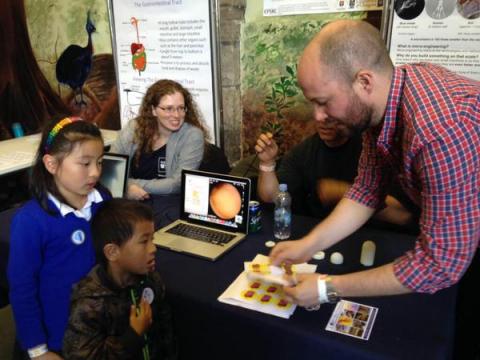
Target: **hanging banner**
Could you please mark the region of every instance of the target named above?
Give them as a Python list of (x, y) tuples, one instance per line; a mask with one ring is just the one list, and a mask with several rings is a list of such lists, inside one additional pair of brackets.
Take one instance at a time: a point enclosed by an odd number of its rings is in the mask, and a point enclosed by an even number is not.
[(264, 0), (263, 15), (266, 16), (278, 16), (304, 14), (316, 14), (321, 13), (344, 12), (359, 11), (382, 10), (383, 8), (383, 0), (325, 0), (321, 1), (317, 0), (305, 0), (301, 1), (297, 0)]
[(480, 0), (434, 0), (430, 1), (396, 0), (391, 7), (391, 25), (389, 39), (390, 54), (395, 66), (407, 63), (426, 62), (435, 63), (446, 67), (455, 72), (480, 81)]
[(116, 1), (110, 0), (109, 6), (114, 53), (117, 73), (117, 82), (120, 101), (122, 126), (135, 117), (144, 94), (150, 85), (160, 79), (171, 79), (180, 83), (191, 92), (210, 130), (210, 134), (214, 142), (217, 137), (217, 119), (220, 115), (217, 92), (217, 66), (215, 46), (214, 8), (209, 0), (128, 0)]

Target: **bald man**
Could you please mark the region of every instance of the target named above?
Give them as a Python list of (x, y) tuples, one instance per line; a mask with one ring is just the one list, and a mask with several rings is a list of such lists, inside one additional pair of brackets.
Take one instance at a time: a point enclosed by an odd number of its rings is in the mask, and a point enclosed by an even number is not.
[[(457, 75), (439, 66), (428, 64), (411, 64), (394, 67), (378, 30), (366, 22), (350, 20), (339, 20), (326, 25), (305, 48), (298, 65), (298, 80), (305, 96), (313, 104), (315, 121), (335, 120), (353, 130), (364, 132), (364, 141), (356, 181), (330, 215), (302, 239), (279, 243), (270, 254), (273, 263), (307, 261), (316, 252), (330, 247), (361, 227), (383, 203), (387, 184), (396, 176), (404, 191), (421, 209), (420, 232), (414, 248), (393, 262), (373, 269), (337, 276), (313, 274), (301, 277), (298, 286), (284, 289), (293, 301), (305, 307), (335, 301), (338, 297), (395, 295), (416, 292), (432, 293), (452, 285), (460, 280), (471, 263), (479, 244), (480, 230), (480, 83)], [(472, 270), (478, 272), (479, 266), (472, 266)]]

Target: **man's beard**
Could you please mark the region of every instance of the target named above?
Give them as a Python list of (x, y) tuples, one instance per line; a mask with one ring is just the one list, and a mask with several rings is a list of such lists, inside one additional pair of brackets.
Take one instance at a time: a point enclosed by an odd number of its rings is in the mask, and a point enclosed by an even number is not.
[(353, 133), (361, 133), (371, 126), (372, 122), (373, 113), (373, 109), (362, 102), (355, 93), (351, 98), (350, 104), (348, 109), (346, 118), (348, 123), (346, 124)]

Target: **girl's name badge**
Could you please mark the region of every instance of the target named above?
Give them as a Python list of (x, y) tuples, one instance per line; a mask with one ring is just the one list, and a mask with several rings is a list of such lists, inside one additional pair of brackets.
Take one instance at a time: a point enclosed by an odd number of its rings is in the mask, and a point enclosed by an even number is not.
[(147, 287), (143, 289), (142, 298), (151, 305), (154, 300), (154, 292), (151, 288)]
[(81, 245), (85, 240), (85, 234), (83, 230), (77, 230), (73, 232), (71, 236), (71, 241), (76, 245)]

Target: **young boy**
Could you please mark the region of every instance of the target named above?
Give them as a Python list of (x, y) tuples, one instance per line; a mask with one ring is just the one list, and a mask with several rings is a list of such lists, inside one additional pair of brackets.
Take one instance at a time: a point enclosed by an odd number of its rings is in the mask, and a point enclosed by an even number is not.
[(150, 207), (136, 201), (123, 199), (113, 199), (106, 202), (98, 211), (92, 221), (92, 235), (98, 263), (87, 276), (75, 286), (71, 301), (71, 312), (68, 326), (64, 339), (63, 355), (68, 359), (176, 359), (176, 350), (172, 327), (170, 310), (165, 300), (165, 288), (158, 273), (154, 272), (156, 248), (152, 241), (154, 231), (153, 216)]

